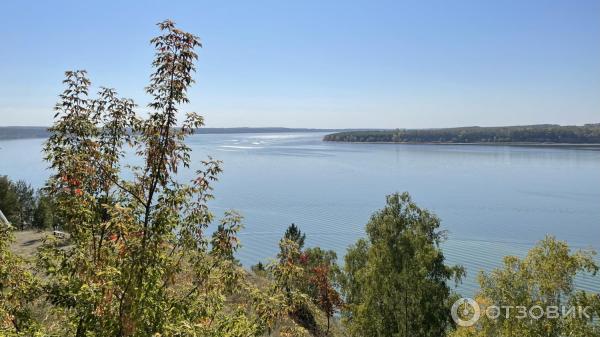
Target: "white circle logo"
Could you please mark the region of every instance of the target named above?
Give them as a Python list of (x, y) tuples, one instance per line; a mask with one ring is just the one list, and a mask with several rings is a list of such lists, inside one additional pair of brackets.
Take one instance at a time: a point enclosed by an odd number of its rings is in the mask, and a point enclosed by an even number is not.
[(461, 298), (454, 303), (451, 308), (451, 313), (452, 317), (456, 324), (463, 327), (468, 327), (472, 326), (479, 320), (481, 313), (479, 305), (474, 299), (468, 298)]

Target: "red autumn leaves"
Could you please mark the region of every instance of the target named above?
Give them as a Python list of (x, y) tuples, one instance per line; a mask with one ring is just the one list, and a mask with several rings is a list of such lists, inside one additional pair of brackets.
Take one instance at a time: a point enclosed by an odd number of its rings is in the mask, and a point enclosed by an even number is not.
[(67, 175), (63, 175), (62, 177), (61, 175), (61, 181), (67, 186), (63, 187), (65, 192), (70, 192), (74, 195), (78, 196), (82, 196), (84, 194), (82, 189), (80, 188), (81, 184), (80, 180), (75, 178), (68, 177)]

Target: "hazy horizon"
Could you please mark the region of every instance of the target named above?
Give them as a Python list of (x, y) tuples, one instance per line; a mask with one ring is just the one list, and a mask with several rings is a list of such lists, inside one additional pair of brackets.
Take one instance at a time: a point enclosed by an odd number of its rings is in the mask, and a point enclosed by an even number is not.
[(393, 2), (347, 1), (284, 3), (275, 1), (216, 3), (205, 1), (83, 3), (74, 1), (30, 3), (8, 2), (0, 15), (3, 21), (0, 36), (10, 51), (0, 54), (0, 126), (47, 126), (52, 124), (52, 108), (62, 90), (63, 71), (71, 69), (87, 69), (94, 92), (99, 86), (115, 87), (122, 96), (134, 98), (143, 113), (148, 99), (144, 92), (151, 70), (153, 50), (148, 41), (157, 33), (156, 23), (169, 17), (183, 29), (199, 36), (205, 45), (199, 52), (195, 84), (189, 93), (192, 104), (181, 110), (198, 112), (204, 116), (208, 127), (369, 128), (426, 128), (546, 124), (579, 125), (599, 122), (600, 107), (600, 1), (472, 1)]

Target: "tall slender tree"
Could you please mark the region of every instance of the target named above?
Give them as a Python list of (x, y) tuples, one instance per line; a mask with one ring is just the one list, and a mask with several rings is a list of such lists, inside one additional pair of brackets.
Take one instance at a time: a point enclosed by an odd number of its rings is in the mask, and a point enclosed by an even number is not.
[(330, 329), (330, 322), (334, 315), (343, 305), (340, 295), (331, 282), (330, 271), (328, 265), (323, 265), (316, 267), (312, 270), (312, 274), (309, 280), (310, 284), (313, 285), (316, 291), (316, 302), (318, 306), (326, 315), (327, 323), (326, 333), (328, 336)]
[[(149, 116), (145, 119), (136, 118), (134, 101), (119, 97), (114, 89), (101, 88), (97, 98), (89, 98), (90, 82), (85, 71), (70, 71), (66, 73), (65, 88), (56, 107), (56, 119), (45, 147), (46, 157), (55, 173), (48, 182), (49, 195), (55, 199), (57, 215), (70, 236), (68, 244), (49, 239), (40, 252), (39, 267), (46, 272), (44, 289), (48, 299), (62, 323), (54, 333), (66, 336), (243, 336), (259, 334), (265, 326), (260, 318), (249, 314), (249, 302), (241, 302), (238, 310), (225, 312), (225, 302), (228, 296), (248, 290), (249, 285), (243, 281), (243, 272), (232, 258), (239, 245), (236, 235), (241, 227), (241, 217), (234, 213), (227, 213), (212, 236), (204, 234), (213, 219), (206, 202), (212, 198), (212, 185), (221, 171), (221, 162), (209, 158), (189, 184), (178, 181), (177, 172), (190, 166), (190, 150), (184, 142), (185, 137), (204, 124), (201, 116), (189, 112), (182, 123), (178, 124), (179, 107), (188, 102), (187, 92), (192, 83), (199, 40), (196, 36), (178, 29), (170, 20), (158, 24), (162, 34), (152, 40), (156, 53), (152, 64), (155, 70), (146, 91), (152, 97)], [(121, 165), (126, 146), (131, 146), (143, 160), (140, 166)], [(130, 169), (129, 174), (124, 174), (123, 169)]]

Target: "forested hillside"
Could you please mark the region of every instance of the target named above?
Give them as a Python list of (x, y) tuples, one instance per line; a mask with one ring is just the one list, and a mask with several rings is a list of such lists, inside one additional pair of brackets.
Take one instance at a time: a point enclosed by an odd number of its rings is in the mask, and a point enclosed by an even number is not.
[(30, 127), (24, 126), (13, 126), (9, 127), (0, 127), (0, 140), (14, 139), (37, 138), (47, 138), (49, 135), (48, 127), (40, 127), (34, 126)]
[(326, 135), (324, 141), (354, 142), (381, 142), (404, 143), (542, 143), (585, 144), (600, 144), (600, 124), (587, 124), (583, 126), (565, 126), (544, 124), (540, 125), (495, 127), (469, 127), (434, 129), (404, 129), (373, 131), (359, 131), (343, 132)]

